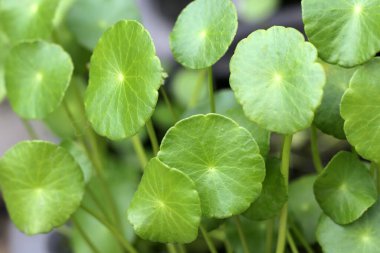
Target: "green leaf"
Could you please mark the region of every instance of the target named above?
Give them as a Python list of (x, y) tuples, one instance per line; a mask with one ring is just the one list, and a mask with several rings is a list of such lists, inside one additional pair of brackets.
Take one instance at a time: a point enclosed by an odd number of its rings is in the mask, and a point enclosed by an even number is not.
[(350, 80), (356, 69), (357, 68), (348, 69), (340, 67), (336, 65), (331, 65), (326, 63), (322, 63), (326, 74), (326, 84), (324, 88), (323, 96), (321, 104), (318, 108), (315, 115), (314, 122), (317, 127), (322, 131), (327, 134), (332, 135), (337, 138), (341, 139), (345, 139), (345, 134), (343, 129), (344, 121), (340, 114), (340, 105), (341, 99), (344, 93), (348, 87)]
[(365, 158), (380, 163), (380, 137), (379, 133), (380, 117), (380, 88), (379, 84), (380, 80), (380, 58), (376, 58), (365, 65), (364, 65), (357, 70), (351, 80), (350, 85), (343, 96), (341, 104), (341, 115), (345, 121), (344, 125), (344, 129), (347, 139), (351, 145), (353, 145), (358, 153)]
[(146, 167), (141, 182), (128, 210), (128, 219), (133, 225), (136, 233), (144, 239), (160, 242), (167, 242), (188, 243), (196, 239), (201, 217), (201, 212), (199, 196), (191, 179), (179, 171), (168, 167), (156, 158), (153, 158)]
[(0, 23), (3, 30), (7, 35), (13, 44), (23, 40), (38, 39), (47, 39), (50, 37), (53, 27), (53, 20), (59, 1), (60, 0), (2, 0), (0, 7)]
[(135, 0), (76, 0), (69, 12), (67, 18), (67, 22), (70, 29), (78, 40), (80, 44), (92, 50), (101, 36), (103, 32), (116, 22), (123, 19), (137, 20), (141, 19), (139, 13)]
[(0, 104), (5, 97), (6, 95), (5, 83), (4, 76), (4, 70), (2, 66), (0, 64)]
[(314, 184), (314, 191), (316, 199), (323, 211), (327, 215), (338, 224), (347, 224), (356, 220), (370, 207), (377, 201), (377, 194), (376, 187), (368, 169), (355, 155), (348, 152), (339, 152), (329, 163), (320, 175), (319, 175)]
[[(70, 57), (60, 46), (46, 42), (40, 41), (24, 42), (13, 47), (7, 59), (5, 67), (5, 75), (7, 94), (8, 98), (13, 109), (20, 117), (31, 119), (42, 118), (56, 109), (62, 101), (69, 84), (73, 70), (73, 65)], [(54, 64), (51, 63), (54, 58)]]
[(380, 201), (377, 201), (376, 205), (372, 207), (358, 220), (348, 225), (339, 225), (335, 223), (329, 218), (327, 216), (323, 216), (320, 221), (318, 226), (317, 235), (318, 241), (322, 247), (324, 253), (376, 253), (380, 252), (380, 246), (378, 238), (380, 237)]
[(333, 64), (338, 64), (345, 67), (350, 67), (361, 64), (371, 59), (380, 49), (380, 0), (303, 0), (302, 3), (302, 15), (306, 33), (310, 41), (318, 48), (319, 56), (324, 60)]
[(253, 201), (257, 198), (261, 191), (262, 185), (265, 175), (265, 168), (263, 159), (259, 153), (259, 148), (249, 132), (230, 119), (221, 115), (215, 114), (208, 114), (206, 115), (196, 115), (180, 121), (168, 131), (162, 141), (160, 150), (158, 154), (159, 159), (171, 167), (176, 168), (190, 176), (195, 183), (200, 196), (203, 215), (208, 217), (223, 218), (238, 214), (246, 210)]
[(321, 102), (325, 76), (322, 66), (317, 61), (317, 51), (311, 44), (305, 41), (301, 33), (294, 29), (274, 26), (268, 30), (257, 30), (239, 43), (231, 60), (230, 67), (231, 72), (230, 83), (237, 99), (242, 104), (245, 115), (265, 129), (283, 134), (292, 134), (310, 126), (314, 117), (314, 112)]
[(63, 225), (80, 205), (84, 190), (83, 174), (80, 168), (71, 155), (64, 149), (52, 143), (41, 141), (25, 141), (19, 143), (5, 153), (0, 162), (0, 182), (6, 205), (12, 220), (20, 230), (29, 235), (48, 232), (54, 228)]
[(237, 9), (239, 14), (239, 18), (247, 22), (253, 23), (257, 23), (266, 19), (270, 16), (276, 11), (279, 6), (279, 0), (264, 0), (266, 1), (258, 0), (241, 0), (237, 1)]
[(263, 183), (263, 188), (261, 193), (259, 197), (251, 205), (247, 211), (243, 215), (248, 218), (252, 220), (266, 220), (274, 217), (279, 214), (279, 212), (287, 200), (287, 191), (284, 178), (280, 170), (281, 162), (278, 158), (269, 157), (266, 162), (266, 175), (265, 179)]
[(232, 42), (237, 30), (237, 15), (235, 7), (230, 0), (195, 0), (186, 6), (178, 17), (170, 37), (170, 46), (176, 60), (183, 65), (192, 69), (200, 69), (212, 66), (216, 62), (224, 55)]
[(87, 115), (96, 132), (113, 140), (125, 138), (132, 136), (138, 132), (145, 123), (152, 115), (158, 99), (158, 90), (163, 81), (163, 75), (160, 62), (156, 54), (153, 42), (147, 30), (139, 22), (123, 20), (117, 23), (107, 30), (100, 39), (95, 49), (91, 59), (90, 76), (89, 84), (85, 96), (85, 103)]
[(316, 179), (316, 175), (308, 175), (294, 181), (290, 183), (289, 188), (289, 193), (288, 204), (289, 208), (290, 222), (294, 223), (300, 227), (304, 236), (309, 243), (313, 243), (316, 241), (315, 234), (317, 227), (318, 221), (322, 213), (321, 209), (315, 199), (313, 191), (313, 185)]

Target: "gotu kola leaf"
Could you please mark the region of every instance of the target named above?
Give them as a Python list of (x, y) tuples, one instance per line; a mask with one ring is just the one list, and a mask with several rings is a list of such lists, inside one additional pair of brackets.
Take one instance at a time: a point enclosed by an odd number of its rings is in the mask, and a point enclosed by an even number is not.
[(268, 30), (257, 30), (239, 43), (231, 60), (230, 67), (231, 72), (230, 81), (233, 90), (247, 117), (266, 129), (283, 134), (292, 134), (310, 126), (314, 117), (314, 112), (321, 102), (323, 87), (325, 83), (325, 76), (322, 66), (317, 61), (317, 51), (311, 44), (305, 41), (301, 33), (294, 29), (274, 26)]
[(237, 30), (237, 15), (235, 7), (230, 0), (195, 0), (188, 5), (180, 14), (170, 35), (170, 43), (171, 49), (176, 60), (183, 65), (192, 69), (200, 69), (212, 66), (218, 60), (225, 54), (233, 39)]
[(85, 94), (85, 105), (88, 118), (96, 132), (113, 140), (126, 138), (136, 134), (145, 123), (152, 115), (158, 99), (158, 90), (163, 81), (163, 75), (160, 61), (156, 55), (154, 45), (149, 34), (139, 22), (135, 21), (130, 21), (124, 20), (117, 23), (107, 30), (100, 39), (91, 58), (89, 84)]
[(196, 239), (201, 217), (201, 212), (199, 196), (194, 184), (189, 177), (177, 170), (170, 168), (161, 162), (157, 158), (153, 158), (146, 167), (141, 182), (128, 210), (128, 220), (132, 223), (137, 234), (144, 239), (161, 242), (169, 242), (188, 243)]
[(380, 88), (379, 84), (380, 80), (380, 58), (376, 58), (368, 63), (360, 67), (355, 73), (350, 81), (350, 85), (343, 96), (341, 103), (341, 115), (345, 121), (344, 125), (344, 129), (347, 139), (351, 145), (355, 146), (355, 150), (362, 156), (367, 159), (380, 163), (380, 127), (380, 115)]
[(206, 217), (223, 218), (238, 214), (246, 210), (249, 206), (260, 194), (265, 174), (265, 167), (263, 159), (259, 152), (259, 148), (249, 132), (230, 119), (221, 115), (215, 114), (208, 114), (206, 115), (196, 115), (180, 121), (168, 131), (162, 141), (158, 157), (164, 163), (185, 173), (193, 180), (199, 193), (202, 207), (202, 212)]
[(329, 163), (320, 175), (319, 175), (314, 184), (314, 191), (316, 199), (325, 214), (329, 216), (335, 223), (342, 224), (347, 224), (352, 222), (359, 218), (366, 210), (376, 202), (377, 198), (377, 193), (375, 185), (369, 171), (363, 163), (354, 155), (348, 152), (339, 152)]
[[(30, 119), (43, 118), (53, 111), (59, 106), (63, 99), (70, 82), (73, 69), (73, 65), (70, 57), (60, 46), (46, 42), (40, 41), (35, 41), (31, 42), (24, 42), (19, 44), (12, 48), (5, 65), (5, 77), (7, 93), (10, 103), (14, 111), (21, 117)], [(54, 58), (54, 64), (51, 63)]]
[(320, 57), (327, 62), (334, 64), (338, 64), (345, 67), (350, 67), (361, 64), (371, 59), (380, 49), (380, 0), (302, 0), (302, 15), (306, 33), (310, 41), (317, 47)]
[(20, 230), (29, 235), (48, 232), (54, 228), (63, 225), (79, 206), (84, 192), (84, 184), (82, 171), (71, 155), (64, 149), (51, 143), (42, 141), (25, 141), (17, 144), (5, 153), (0, 162), (0, 183), (7, 208), (14, 223)]

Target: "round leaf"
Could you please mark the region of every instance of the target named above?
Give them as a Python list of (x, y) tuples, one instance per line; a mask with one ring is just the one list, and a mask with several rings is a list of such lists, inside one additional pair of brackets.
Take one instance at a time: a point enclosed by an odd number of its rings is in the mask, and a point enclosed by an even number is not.
[[(69, 55), (59, 46), (45, 42), (39, 41), (33, 42), (24, 42), (19, 44), (12, 49), (7, 59), (5, 67), (5, 75), (7, 94), (11, 105), (14, 111), (22, 117), (31, 119), (44, 117), (55, 110), (60, 104), (69, 85), (73, 69), (73, 65)], [(54, 58), (54, 64), (51, 63)]]
[(314, 121), (315, 125), (322, 131), (327, 134), (332, 135), (337, 138), (341, 139), (345, 139), (345, 134), (343, 129), (344, 121), (341, 117), (340, 112), (340, 105), (341, 99), (346, 89), (348, 88), (350, 80), (356, 69), (357, 68), (348, 69), (344, 68), (334, 65), (323, 63), (326, 75), (326, 84), (324, 88), (323, 96), (321, 104), (317, 109)]
[(139, 187), (132, 200), (128, 213), (128, 220), (132, 223), (137, 234), (144, 239), (161, 242), (169, 242), (188, 243), (196, 239), (201, 217), (201, 212), (199, 196), (191, 179), (184, 174), (175, 169), (171, 169), (154, 157), (147, 165)]
[(347, 139), (359, 154), (365, 158), (380, 163), (380, 127), (379, 129), (380, 121), (380, 88), (379, 84), (380, 80), (380, 58), (376, 58), (358, 69), (355, 73), (351, 80), (349, 88), (345, 93), (342, 99), (341, 106), (341, 114), (345, 121), (344, 125), (344, 129)]
[(69, 28), (81, 44), (89, 49), (93, 49), (104, 31), (117, 21), (124, 19), (138, 20), (139, 16), (138, 9), (135, 0), (76, 0), (68, 14), (67, 20)]
[(365, 165), (361, 163), (359, 159), (354, 155), (348, 152), (339, 152), (329, 163), (323, 171), (318, 177), (314, 184), (314, 191), (316, 199), (325, 214), (339, 224), (347, 224), (352, 222), (359, 218), (366, 210), (376, 202), (377, 198), (377, 193), (374, 181)]
[(265, 175), (265, 168), (263, 159), (259, 153), (259, 148), (249, 132), (230, 119), (218, 114), (209, 114), (207, 115), (196, 115), (180, 121), (168, 131), (162, 141), (160, 150), (158, 154), (159, 159), (171, 167), (176, 168), (180, 170), (191, 177), (195, 183), (200, 196), (203, 215), (208, 217), (223, 218), (238, 214), (246, 210), (253, 201), (257, 198), (261, 191), (262, 185)]
[(364, 63), (373, 57), (380, 49), (380, 0), (303, 0), (302, 7), (303, 21), (305, 25), (305, 31), (310, 41), (318, 48), (319, 56), (324, 60), (330, 63), (337, 64), (346, 67), (350, 67)]
[(176, 60), (183, 65), (192, 69), (201, 69), (211, 66), (224, 55), (232, 42), (237, 30), (237, 15), (235, 7), (230, 0), (195, 0), (188, 5), (180, 14), (170, 35), (170, 43), (171, 49)]
[(376, 205), (370, 208), (360, 219), (349, 225), (339, 225), (335, 223), (329, 218), (327, 216), (323, 216), (320, 221), (318, 226), (317, 235), (318, 241), (322, 247), (324, 253), (376, 253), (380, 252), (380, 247), (378, 238), (380, 237), (380, 201), (377, 201)]
[(268, 130), (284, 134), (292, 134), (310, 126), (314, 116), (314, 112), (320, 103), (322, 96), (322, 92), (325, 81), (325, 76), (322, 66), (317, 61), (317, 52), (311, 44), (305, 41), (301, 33), (292, 28), (273, 27), (268, 30), (257, 30), (239, 43), (231, 60), (230, 67), (231, 71), (230, 82), (237, 99), (242, 106), (245, 113), (249, 118)]
[(95, 49), (91, 59), (90, 76), (89, 85), (85, 95), (85, 103), (87, 115), (96, 132), (111, 139), (120, 139), (132, 136), (137, 133), (153, 113), (158, 97), (158, 90), (163, 80), (163, 75), (160, 62), (156, 54), (153, 42), (149, 34), (140, 23), (133, 21), (128, 21), (124, 20), (117, 23), (105, 32), (99, 41)]
[(70, 154), (64, 149), (51, 143), (42, 141), (25, 141), (16, 145), (5, 153), (0, 162), (0, 183), (7, 208), (14, 223), (20, 230), (29, 235), (48, 232), (54, 228), (63, 225), (71, 215), (79, 206), (83, 196), (84, 188), (83, 175), (81, 169)]
[(266, 220), (275, 217), (280, 211), (283, 206), (287, 200), (287, 189), (285, 184), (285, 180), (280, 170), (281, 160), (274, 158), (268, 158), (266, 162), (266, 174), (265, 179), (263, 183), (263, 188), (261, 193), (259, 197), (252, 203), (250, 207), (243, 215), (248, 218), (254, 220)]

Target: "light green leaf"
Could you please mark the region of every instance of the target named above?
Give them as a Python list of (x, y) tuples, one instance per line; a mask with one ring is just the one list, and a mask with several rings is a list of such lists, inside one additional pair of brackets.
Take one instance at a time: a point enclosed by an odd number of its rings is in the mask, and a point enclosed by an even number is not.
[(80, 205), (84, 190), (83, 174), (80, 168), (71, 155), (64, 149), (52, 143), (41, 141), (25, 141), (19, 143), (5, 153), (0, 162), (0, 182), (6, 205), (12, 220), (20, 230), (29, 235), (48, 232), (54, 228), (63, 225)]
[(380, 121), (380, 88), (379, 84), (380, 80), (380, 58), (376, 58), (365, 65), (364, 65), (356, 71), (351, 80), (350, 85), (343, 96), (341, 104), (341, 115), (345, 121), (344, 125), (344, 129), (347, 139), (351, 145), (355, 146), (355, 150), (362, 156), (367, 159), (380, 163), (380, 127), (379, 129)]
[(338, 64), (345, 67), (350, 67), (361, 64), (371, 59), (380, 49), (380, 0), (303, 0), (302, 3), (302, 15), (306, 33), (310, 41), (318, 48), (319, 56), (324, 60), (333, 64)]
[(239, 43), (231, 60), (230, 67), (231, 72), (230, 83), (237, 99), (242, 104), (245, 115), (265, 129), (283, 134), (292, 134), (310, 126), (314, 117), (314, 112), (321, 102), (325, 76), (322, 66), (317, 61), (317, 51), (311, 44), (305, 41), (301, 33), (294, 29), (274, 26), (268, 30), (257, 30)]
[(235, 7), (230, 0), (195, 0), (185, 7), (178, 17), (170, 37), (170, 46), (176, 60), (183, 65), (192, 69), (201, 69), (211, 66), (221, 58), (226, 52), (232, 42), (237, 30), (237, 15)]
[(158, 90), (163, 81), (163, 75), (160, 62), (156, 54), (153, 42), (147, 30), (139, 22), (123, 20), (117, 23), (105, 32), (98, 43), (91, 58), (90, 75), (89, 85), (85, 95), (85, 105), (88, 118), (96, 132), (113, 140), (120, 139), (132, 136), (138, 132), (145, 123), (152, 115), (158, 99)]
[(47, 39), (50, 37), (53, 27), (53, 20), (59, 1), (60, 0), (2, 0), (0, 6), (0, 23), (3, 30), (7, 35), (13, 44), (22, 40), (35, 39)]
[(367, 167), (354, 155), (348, 152), (339, 152), (329, 163), (320, 175), (319, 175), (314, 184), (314, 191), (316, 199), (323, 211), (327, 215), (338, 224), (347, 224), (356, 220), (370, 207), (377, 201), (377, 194), (376, 187)]
[(323, 96), (321, 104), (318, 108), (315, 115), (314, 122), (317, 127), (322, 131), (327, 134), (332, 135), (337, 138), (341, 139), (345, 139), (345, 134), (343, 129), (344, 121), (341, 117), (340, 112), (340, 105), (341, 99), (346, 89), (348, 88), (350, 80), (356, 69), (356, 68), (347, 69), (340, 67), (336, 65), (331, 65), (326, 63), (322, 63), (326, 74), (326, 84), (324, 88)]
[(162, 141), (160, 150), (158, 154), (159, 159), (171, 167), (176, 168), (188, 175), (194, 180), (201, 199), (202, 211), (203, 215), (208, 217), (223, 218), (238, 214), (246, 210), (253, 201), (257, 198), (261, 191), (262, 185), (265, 175), (265, 168), (263, 159), (259, 153), (259, 148), (249, 132), (230, 119), (221, 115), (215, 114), (209, 114), (205, 115), (196, 115), (180, 121), (168, 131)]
[(252, 220), (266, 220), (274, 217), (279, 214), (281, 209), (287, 200), (287, 192), (284, 178), (280, 170), (281, 161), (277, 158), (269, 157), (266, 162), (266, 175), (265, 179), (263, 183), (263, 188), (261, 193), (259, 197), (253, 202), (249, 208), (243, 215), (248, 218)]
[(318, 241), (322, 247), (324, 253), (376, 253), (380, 252), (380, 246), (379, 242), (380, 232), (380, 201), (377, 201), (376, 205), (370, 208), (360, 219), (349, 225), (339, 225), (335, 223), (329, 218), (327, 216), (323, 216), (320, 221), (318, 226), (317, 235)]
[(128, 219), (133, 225), (136, 233), (144, 239), (161, 242), (169, 242), (188, 243), (196, 239), (201, 217), (201, 212), (199, 196), (191, 179), (179, 171), (168, 167), (156, 158), (153, 158), (148, 164), (145, 169), (143, 177), (137, 191), (134, 196), (128, 211)]
[(140, 16), (135, 0), (76, 0), (68, 14), (67, 22), (70, 29), (78, 40), (80, 44), (92, 50), (101, 36), (103, 32), (116, 22), (123, 19), (139, 20)]
[(4, 76), (4, 71), (3, 66), (0, 65), (0, 104), (5, 97), (6, 95), (5, 83)]
[[(7, 59), (5, 67), (5, 75), (7, 94), (8, 98), (13, 109), (20, 117), (31, 119), (42, 118), (56, 109), (62, 101), (69, 84), (73, 70), (73, 65), (70, 57), (60, 46), (46, 42), (40, 41), (24, 42), (13, 47)], [(54, 64), (51, 63), (54, 58)]]
[(275, 12), (279, 6), (279, 0), (263, 0), (265, 1), (259, 0), (238, 0), (236, 6), (237, 4), (237, 9), (239, 14), (239, 18), (247, 22), (254, 23), (256, 23), (262, 21), (267, 18)]

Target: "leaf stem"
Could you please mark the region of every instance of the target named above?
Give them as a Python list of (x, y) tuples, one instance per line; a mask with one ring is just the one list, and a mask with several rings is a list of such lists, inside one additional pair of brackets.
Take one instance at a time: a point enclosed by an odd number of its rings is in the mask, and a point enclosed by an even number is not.
[(214, 113), (216, 112), (215, 100), (214, 96), (213, 77), (212, 67), (211, 65), (208, 69), (208, 80), (209, 90), (210, 108), (211, 112)]
[(22, 123), (28, 134), (30, 138), (30, 139), (34, 140), (39, 139), (37, 134), (36, 132), (30, 123), (30, 121), (22, 118), (20, 118)]
[(203, 88), (204, 79), (206, 76), (207, 71), (203, 70), (199, 73), (195, 86), (195, 87), (190, 100), (188, 104), (188, 108), (191, 108), (197, 105), (199, 98)]
[(240, 239), (243, 250), (244, 253), (250, 253), (245, 236), (242, 228), (241, 223), (239, 216), (235, 216), (234, 219), (238, 232)]
[(299, 252), (295, 244), (293, 237), (292, 237), (290, 232), (288, 230), (287, 235), (287, 240), (291, 249), (292, 253), (299, 253)]
[[(283, 253), (285, 250), (286, 241), (287, 227), (288, 205), (288, 203), (285, 203), (281, 211), (280, 216), (279, 226), (278, 239), (277, 244), (276, 253)], [(282, 153), (281, 166), (281, 172), (285, 179), (286, 186), (287, 192), (288, 190), (289, 173), (290, 153), (291, 149), (292, 135), (285, 135), (284, 138)]]
[(175, 112), (174, 107), (173, 107), (171, 102), (170, 101), (169, 97), (163, 85), (160, 88), (160, 92), (163, 97), (165, 102), (171, 113), (174, 121), (177, 121), (178, 117), (177, 113)]
[(178, 248), (180, 253), (186, 253), (186, 249), (184, 245), (182, 244), (177, 244)]
[(317, 133), (317, 129), (314, 124), (311, 127), (311, 147), (312, 157), (313, 163), (315, 168), (318, 173), (321, 173), (323, 169), (323, 166), (320, 158), (318, 146), (318, 142), (317, 137), (318, 137)]
[(149, 136), (153, 151), (155, 157), (157, 154), (159, 150), (159, 146), (157, 137), (151, 119), (150, 119), (146, 122), (146, 126), (147, 130)]
[(272, 253), (273, 244), (273, 240), (274, 224), (274, 219), (271, 219), (266, 222), (266, 235), (265, 252), (268, 253)]
[(94, 253), (101, 253), (92, 242), (85, 232), (80, 224), (73, 215), (71, 218), (71, 219), (74, 224), (74, 225), (77, 229), (79, 233), (83, 238)]
[(137, 155), (139, 162), (141, 166), (141, 168), (143, 171), (148, 161), (146, 153), (144, 148), (138, 135), (137, 133), (136, 135), (131, 138), (132, 143), (135, 151)]
[(217, 251), (214, 244), (213, 243), (207, 232), (203, 226), (201, 224), (200, 229), (202, 234), (211, 253), (217, 253)]
[(177, 251), (175, 247), (172, 243), (167, 243), (166, 246), (169, 253), (177, 253)]
[(299, 230), (297, 226), (294, 224), (292, 224), (292, 226), (290, 228), (294, 235), (297, 239), (302, 245), (304, 249), (305, 249), (307, 253), (314, 253), (314, 251), (310, 246), (308, 242), (306, 240), (303, 235)]

